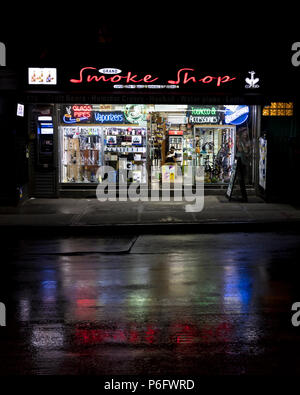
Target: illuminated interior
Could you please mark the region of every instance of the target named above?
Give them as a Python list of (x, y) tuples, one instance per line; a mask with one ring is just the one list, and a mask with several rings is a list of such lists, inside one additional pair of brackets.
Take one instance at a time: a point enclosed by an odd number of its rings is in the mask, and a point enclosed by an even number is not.
[(244, 135), (247, 136), (249, 111), (249, 106), (193, 105), (101, 105), (79, 104), (77, 105), (62, 105), (60, 109), (59, 141), (60, 153), (60, 182), (64, 184), (69, 183), (80, 184), (104, 182), (98, 169), (104, 166), (109, 167), (108, 178), (109, 183), (115, 183), (120, 182), (121, 173), (127, 172), (127, 182), (147, 183), (150, 178), (159, 183), (165, 180), (175, 182), (191, 167), (204, 166), (206, 184), (225, 184), (229, 182), (232, 166), (236, 152), (236, 142), (237, 128), (243, 127)]

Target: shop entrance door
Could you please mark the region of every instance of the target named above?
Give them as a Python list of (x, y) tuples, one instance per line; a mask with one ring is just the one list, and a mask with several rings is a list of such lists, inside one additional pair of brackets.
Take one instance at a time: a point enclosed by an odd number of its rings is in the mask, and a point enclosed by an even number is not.
[(211, 125), (195, 125), (194, 128), (195, 166), (204, 166), (204, 182), (207, 184), (220, 184), (229, 182), (232, 170), (232, 166), (234, 162), (235, 152), (235, 137), (236, 133), (235, 126)]

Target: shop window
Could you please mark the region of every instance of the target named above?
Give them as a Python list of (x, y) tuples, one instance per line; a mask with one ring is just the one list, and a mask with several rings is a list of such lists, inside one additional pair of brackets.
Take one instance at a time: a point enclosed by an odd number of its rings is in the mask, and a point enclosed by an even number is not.
[[(83, 104), (73, 105), (67, 104), (60, 107), (59, 145), (60, 149), (60, 183), (96, 183), (104, 181), (99, 175), (98, 169), (103, 166), (109, 166), (108, 183), (116, 183), (125, 181), (129, 182), (145, 184), (150, 181), (158, 188), (164, 182), (176, 183), (180, 184), (184, 175), (191, 173), (194, 183), (196, 179), (195, 166), (204, 166), (204, 183), (209, 184), (221, 184), (229, 182), (235, 155), (240, 156), (245, 167), (251, 171), (252, 148), (248, 125), (248, 106), (216, 106), (204, 105), (200, 106), (178, 105), (137, 105)], [(286, 105), (278, 107), (282, 111), (287, 111), (289, 103), (282, 103)], [(272, 110), (280, 111), (273, 106)]]
[(265, 116), (293, 116), (293, 103), (291, 102), (273, 102), (269, 105), (264, 107), (263, 110), (262, 115)]

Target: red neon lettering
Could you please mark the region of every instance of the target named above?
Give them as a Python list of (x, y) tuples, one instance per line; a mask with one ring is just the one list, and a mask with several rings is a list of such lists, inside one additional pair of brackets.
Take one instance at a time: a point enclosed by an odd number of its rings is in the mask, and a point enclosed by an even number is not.
[(70, 82), (73, 83), (82, 83), (83, 81), (83, 71), (89, 69), (97, 70), (95, 69), (97, 68), (92, 67), (85, 67), (81, 69), (80, 72), (80, 79), (78, 80), (74, 79), (70, 79)]
[(152, 75), (146, 75), (144, 78), (144, 82), (147, 83), (145, 82), (149, 82), (151, 83), (159, 79), (157, 78), (150, 79), (152, 78)]
[(80, 117), (90, 118), (92, 109), (92, 106), (86, 105), (81, 105), (83, 106), (77, 105), (73, 105), (75, 106), (72, 106), (73, 113), (75, 118), (82, 118)]
[(185, 84), (191, 80), (195, 83), (196, 81), (195, 77), (193, 77), (187, 78), (188, 74), (187, 71), (184, 75), (184, 78), (183, 83)]
[[(89, 83), (93, 81), (97, 82), (101, 81), (106, 82), (111, 82), (115, 83), (121, 81), (121, 79), (125, 79), (127, 83), (138, 83), (142, 81), (146, 83), (151, 83), (159, 79), (154, 77), (150, 74), (145, 75), (143, 78), (139, 79), (136, 73), (134, 76), (130, 70), (124, 77), (118, 74), (109, 77), (105, 77), (104, 75), (99, 76), (95, 75), (88, 74), (85, 80)], [(177, 85), (181, 83), (186, 84), (189, 82), (197, 83), (197, 79), (193, 76), (189, 76), (189, 71), (196, 71), (191, 68), (182, 68), (177, 71), (177, 80), (168, 80), (168, 83)], [(227, 75), (215, 77), (208, 75), (198, 80), (198, 81), (203, 83), (208, 84), (215, 80), (218, 87), (225, 83), (232, 81), (236, 79), (236, 77), (231, 77)], [(70, 83), (83, 83), (83, 74), (85, 70), (96, 70), (96, 67), (85, 67), (80, 70), (79, 79), (70, 79)], [(81, 108), (76, 111), (80, 112), (91, 111), (90, 109), (85, 109)]]
[(84, 112), (78, 111), (74, 111), (74, 116), (75, 118), (79, 118), (83, 117), (86, 118), (90, 118), (91, 114), (90, 112)]
[[(176, 81), (170, 80), (167, 82), (170, 84), (179, 84), (181, 80), (181, 75), (180, 77), (181, 72), (187, 70), (194, 71), (194, 69), (187, 68), (183, 68), (179, 70), (178, 69), (177, 75), (177, 79)], [(187, 78), (188, 73), (185, 73), (184, 75), (184, 79), (183, 83), (185, 84), (186, 83), (191, 79), (194, 81), (192, 82), (196, 82), (196, 81), (194, 77)]]
[(120, 81), (122, 77), (119, 75), (113, 75), (115, 76), (111, 77), (111, 81), (114, 82), (119, 82)]
[(73, 111), (77, 112), (82, 111), (92, 111), (92, 107), (88, 105), (78, 106), (79, 105), (75, 105), (72, 107)]
[(137, 75), (132, 75), (134, 76), (130, 75), (133, 73), (129, 72), (128, 71), (127, 77), (122, 77), (127, 79), (126, 80), (127, 83), (132, 82), (137, 83), (143, 81), (143, 79), (138, 80), (134, 80), (135, 77), (137, 77)]
[(199, 80), (200, 82), (202, 81), (204, 83), (211, 83), (215, 77), (209, 76), (207, 76)]
[(217, 86), (219, 86), (222, 84), (220, 83), (225, 83), (236, 79), (236, 77), (229, 78), (231, 77), (227, 75), (222, 77), (221, 76), (217, 77)]
[(108, 79), (110, 78), (106, 79), (105, 80), (105, 76), (94, 76), (88, 75), (87, 80), (87, 82), (91, 82), (92, 80), (96, 80), (94, 81), (98, 82), (102, 80), (105, 82), (110, 80)]

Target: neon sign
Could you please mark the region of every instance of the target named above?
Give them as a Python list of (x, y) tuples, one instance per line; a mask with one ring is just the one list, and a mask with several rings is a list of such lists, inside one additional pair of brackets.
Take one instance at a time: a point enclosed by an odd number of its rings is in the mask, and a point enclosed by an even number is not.
[(95, 112), (94, 114), (95, 122), (104, 123), (124, 123), (124, 116), (123, 112), (119, 111), (114, 111), (116, 112)]
[(195, 76), (191, 76), (189, 72), (191, 71), (193, 72), (196, 70), (189, 68), (183, 68), (177, 71), (177, 80), (173, 81), (174, 80), (169, 80), (168, 83), (171, 84), (178, 84), (182, 82), (184, 84), (188, 84), (186, 83), (191, 82), (195, 83), (200, 82), (204, 84), (208, 84), (214, 82), (215, 82), (218, 87), (222, 84), (229, 82), (236, 79), (236, 77), (231, 77), (227, 75), (223, 76), (212, 76), (208, 75), (204, 77), (197, 80)]
[[(121, 70), (114, 69), (120, 71), (116, 74), (110, 75), (105, 74), (99, 75), (99, 71), (94, 67), (82, 67), (79, 73), (79, 77), (70, 79), (71, 84), (96, 83), (115, 83), (113, 84), (123, 83), (133, 87), (137, 86), (134, 84), (139, 84), (138, 86), (143, 86), (145, 83), (148, 87), (160, 78), (151, 74), (139, 75), (129, 71), (125, 74), (121, 76)], [(175, 81), (171, 79), (166, 82), (170, 86), (174, 86), (190, 84), (201, 84), (205, 85), (212, 84), (218, 87), (237, 79), (236, 77), (227, 75), (208, 75), (200, 76), (195, 74), (195, 69), (191, 68), (180, 68), (177, 72)], [(99, 69), (103, 72), (104, 69)], [(120, 86), (125, 86), (121, 84)]]
[[(106, 110), (108, 106), (90, 105), (69, 105), (64, 107), (62, 119), (63, 123), (70, 124), (86, 123), (89, 124), (93, 123), (108, 124), (123, 124), (129, 122), (126, 115), (125, 111), (100, 111), (104, 108)], [(128, 108), (132, 111), (133, 116), (138, 117), (134, 122), (133, 118), (130, 123), (138, 123), (141, 116), (144, 116), (144, 112), (141, 114), (136, 106)]]
[(92, 106), (88, 105), (76, 105), (72, 106), (68, 106), (65, 108), (66, 112), (63, 116), (63, 122), (69, 124), (79, 123), (82, 122), (87, 121), (89, 120), (91, 116)]
[(217, 109), (214, 107), (192, 107), (191, 111), (192, 115), (216, 115)]
[(143, 105), (126, 105), (124, 112), (126, 118), (129, 123), (138, 123), (143, 120), (145, 120), (145, 112), (146, 114), (145, 106)]
[[(159, 78), (153, 78), (152, 75), (148, 74), (141, 78), (137, 79), (138, 78), (137, 74), (132, 75), (132, 71), (130, 71), (124, 76), (122, 76), (118, 74), (112, 75), (114, 76), (107, 77), (104, 75), (99, 76), (95, 75), (88, 74), (87, 73), (85, 82), (89, 83), (93, 81), (98, 82), (102, 81), (105, 82), (111, 82), (116, 83), (122, 81), (120, 80), (125, 80), (126, 84), (133, 83), (137, 83), (142, 82), (147, 83), (151, 83), (157, 80)], [(71, 79), (70, 82), (73, 83), (83, 83), (84, 75), (86, 70), (98, 70), (94, 67), (85, 67), (80, 70), (79, 77), (79, 79)]]
[(220, 110), (219, 107), (211, 106), (200, 106), (202, 107), (196, 106), (191, 106), (191, 107), (187, 113), (188, 118), (188, 122), (192, 124), (217, 124), (222, 123), (220, 115), (220, 112), (224, 112), (224, 110)]
[(88, 105), (83, 105), (77, 106), (79, 105), (75, 105), (72, 107), (73, 113), (75, 118), (79, 118), (83, 117), (86, 118), (90, 118), (92, 109), (92, 106)]
[(192, 116), (192, 114), (189, 118), (189, 123), (194, 124), (216, 124), (220, 121), (219, 120), (216, 116)]

